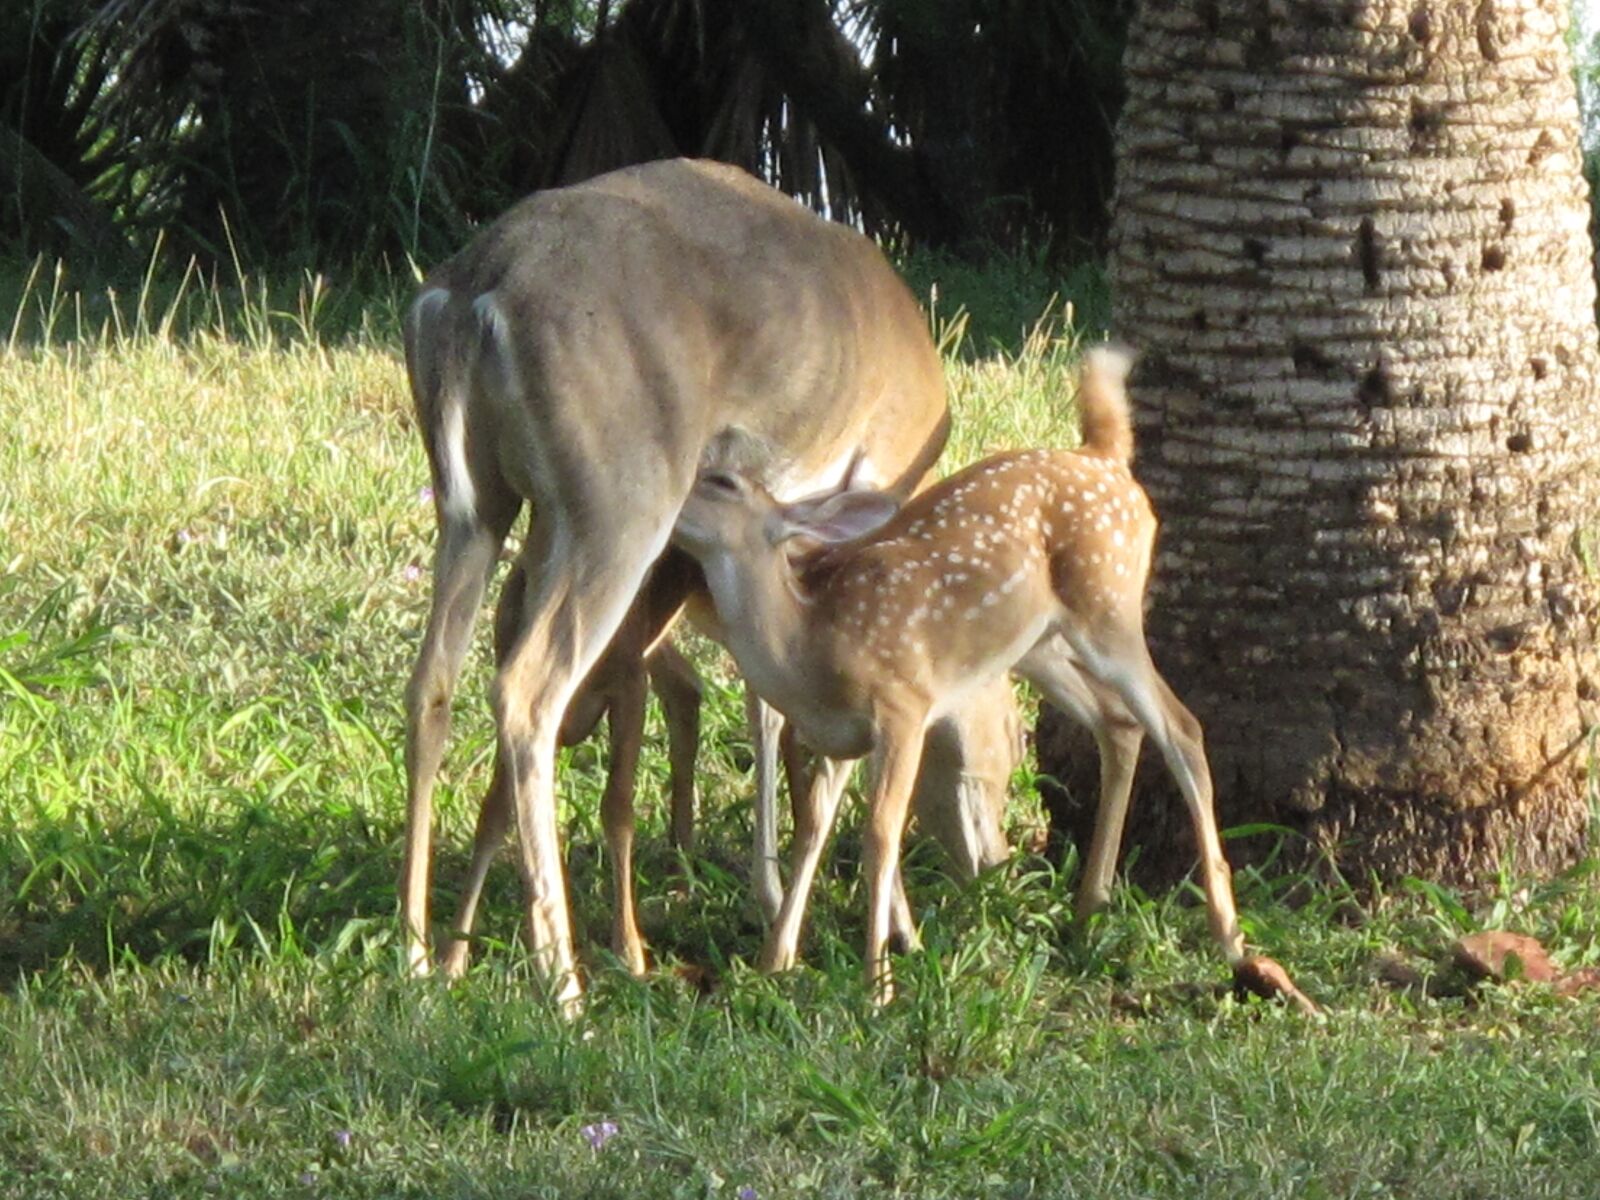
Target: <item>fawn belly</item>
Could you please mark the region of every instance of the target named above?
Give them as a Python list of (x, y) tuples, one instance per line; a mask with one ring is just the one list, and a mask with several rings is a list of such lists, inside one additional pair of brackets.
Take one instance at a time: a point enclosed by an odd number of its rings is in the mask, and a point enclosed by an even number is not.
[(871, 751), (875, 742), (873, 722), (868, 717), (844, 710), (809, 710), (802, 708), (784, 714), (794, 725), (802, 741), (815, 752), (831, 758), (847, 760), (862, 757)]
[(937, 698), (931, 714), (934, 719), (959, 711), (974, 694), (996, 678), (1006, 675), (1044, 638), (1050, 635), (1054, 626), (1054, 613), (1044, 612), (1020, 602), (1011, 602), (986, 610), (982, 622), (975, 622), (963, 635), (946, 633), (936, 643), (942, 651), (932, 662), (935, 681), (933, 691)]

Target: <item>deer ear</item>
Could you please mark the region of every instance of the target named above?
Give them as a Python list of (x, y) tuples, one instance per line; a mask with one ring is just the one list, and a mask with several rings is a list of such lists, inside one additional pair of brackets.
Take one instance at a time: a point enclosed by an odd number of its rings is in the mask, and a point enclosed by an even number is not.
[(774, 544), (798, 537), (808, 538), (826, 544), (847, 542), (872, 533), (890, 520), (900, 509), (900, 501), (886, 492), (867, 490), (837, 492), (824, 498), (802, 500), (780, 508), (774, 515)]

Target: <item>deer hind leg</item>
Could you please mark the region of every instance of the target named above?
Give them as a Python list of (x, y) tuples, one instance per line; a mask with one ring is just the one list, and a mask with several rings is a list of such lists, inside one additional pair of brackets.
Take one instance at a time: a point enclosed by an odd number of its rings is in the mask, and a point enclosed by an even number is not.
[(417, 975), (428, 972), (429, 882), (431, 859), (432, 794), (449, 730), (451, 701), (486, 586), (516, 510), (498, 513), (493, 520), (482, 520), (472, 510), (441, 508), (441, 525), (434, 565), (432, 605), (418, 657), (406, 691), (406, 732), (407, 814), (405, 849), (399, 881), (400, 901), (410, 967)]
[(1100, 761), (1100, 787), (1093, 833), (1081, 876), (1074, 910), (1080, 922), (1108, 903), (1144, 730), (1113, 690), (1078, 669), (1065, 642), (1053, 637), (1026, 657), (1016, 670), (1036, 686), (1052, 704), (1094, 734)]
[(890, 947), (897, 953), (911, 953), (920, 950), (922, 942), (904, 885), (904, 873), (897, 861), (892, 887), (889, 940)]
[(1094, 828), (1075, 903), (1075, 915), (1080, 922), (1104, 908), (1110, 900), (1111, 887), (1122, 842), (1131, 791), (1145, 730), (1119, 704), (1108, 707), (1104, 721), (1093, 729), (1100, 760), (1100, 791)]
[(582, 991), (575, 972), (570, 921), (557, 823), (554, 769), (560, 722), (581, 680), (588, 675), (621, 626), (651, 564), (664, 547), (671, 522), (672, 504), (641, 507), (608, 503), (604, 494), (575, 497), (571, 503), (536, 505), (536, 517), (521, 559), (529, 580), (519, 631), (494, 684), (494, 704), (518, 837), (519, 860), (525, 888), (526, 937), (538, 971), (550, 983), (558, 999), (570, 1009)]
[(472, 856), (450, 935), (450, 942), (442, 958), (442, 968), (447, 979), (458, 980), (465, 974), (470, 960), (472, 930), (488, 871), (500, 847), (504, 843), (511, 819), (509, 783), (503, 762), (497, 754), (491, 783), (480, 806), (474, 837)]
[(692, 836), (694, 763), (698, 737), (698, 679), (690, 665), (662, 639), (682, 609), (686, 579), (669, 564), (657, 563), (589, 682), (603, 688), (609, 698), (610, 765), (602, 804), (602, 821), (613, 876), (612, 950), (635, 976), (647, 972), (645, 943), (637, 924), (633, 863), (637, 770), (643, 740), (648, 676), (668, 685), (662, 695), (669, 714), (669, 751), (672, 761), (675, 816), (684, 779), (689, 793), (687, 818)]
[(798, 957), (798, 944), (813, 879), (835, 819), (840, 799), (854, 764), (850, 761), (818, 758), (804, 800), (797, 804), (789, 886), (785, 893), (776, 919), (767, 936), (759, 961), (760, 969), (768, 973), (792, 969)]
[[(631, 856), (633, 826), (632, 797), (635, 785), (644, 709), (640, 647), (657, 634), (654, 622), (666, 606), (652, 577), (650, 605), (637, 604), (607, 652), (586, 679), (563, 715), (557, 742), (571, 746), (591, 735), (601, 716), (610, 713), (612, 753), (602, 812), (615, 880), (613, 950), (636, 974), (644, 970), (643, 942), (634, 917)], [(469, 963), (471, 934), (488, 869), (503, 842), (511, 820), (510, 782), (503, 758), (497, 753), (492, 781), (480, 807), (472, 857), (443, 967), (449, 979), (460, 978)], [(495, 623), (495, 662), (503, 666), (518, 633), (526, 594), (526, 572), (521, 563), (514, 565), (501, 592)], [(688, 683), (673, 681), (677, 687), (692, 687), (695, 706), (688, 738), (689, 773), (692, 769), (698, 721), (698, 679), (687, 662), (680, 659)], [(675, 728), (669, 718), (674, 753), (680, 753), (684, 720), (680, 717)], [(661, 690), (666, 695), (669, 675), (651, 672), (651, 678), (664, 680)], [(684, 704), (678, 699), (666, 701), (669, 708)]]
[[(470, 863), (451, 933), (451, 941), (443, 957), (442, 966), (447, 978), (457, 980), (465, 973), (470, 957), (470, 939), (488, 870), (505, 839), (511, 820), (510, 785), (503, 759), (497, 751), (490, 785), (481, 803), (477, 820)], [(494, 652), (496, 667), (503, 665), (516, 635), (525, 599), (526, 575), (520, 564), (514, 564), (501, 590), (496, 610), (494, 628)]]
[(1152, 663), (1141, 632), (1127, 631), (1107, 640), (1112, 644), (1102, 647), (1079, 646), (1094, 676), (1114, 691), (1160, 751), (1186, 802), (1198, 846), (1211, 931), (1229, 964), (1235, 967), (1244, 957), (1244, 940), (1238, 922), (1231, 882), (1231, 872), (1223, 852), (1215, 817), (1213, 785), (1199, 722), (1179, 700)]
[[(470, 960), (470, 941), (487, 874), (509, 830), (512, 815), (509, 779), (503, 757), (497, 750), (491, 782), (480, 805), (470, 862), (450, 935), (450, 943), (442, 958), (442, 968), (447, 978), (454, 980), (464, 975)], [(494, 632), (494, 656), (497, 669), (504, 664), (517, 635), (526, 594), (526, 573), (521, 563), (514, 564), (502, 588), (496, 610)], [(596, 695), (575, 698), (563, 720), (560, 742), (569, 745), (588, 736), (609, 701)]]

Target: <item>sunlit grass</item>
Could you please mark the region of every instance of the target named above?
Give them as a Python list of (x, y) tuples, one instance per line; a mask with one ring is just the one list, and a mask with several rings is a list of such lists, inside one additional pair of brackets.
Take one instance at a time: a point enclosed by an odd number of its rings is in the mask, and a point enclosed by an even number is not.
[[(703, 851), (682, 865), (662, 847), (660, 721), (642, 769), (641, 915), (663, 971), (641, 984), (609, 966), (597, 802), (605, 755), (599, 740), (565, 755), (562, 778), (573, 897), (593, 988), (588, 1013), (574, 1025), (551, 1018), (514, 944), (518, 890), (509, 865), (490, 880), (484, 966), (454, 991), (400, 973), (392, 909), (402, 811), (400, 692), (424, 619), (432, 515), (395, 340), (398, 287), (369, 304), (312, 280), (279, 291), (187, 281), (124, 300), (78, 296), (41, 271), (15, 301), (0, 365), (0, 1064), (0, 1197), (141, 1195), (758, 1196), (1591, 1196), (1600, 1136), (1595, 1000), (1559, 1001), (1537, 989), (1490, 989), (1475, 999), (1397, 993), (1373, 982), (1374, 959), (1394, 950), (1425, 964), (1464, 928), (1507, 925), (1543, 937), (1567, 968), (1600, 963), (1600, 901), (1592, 869), (1530, 890), (1513, 878), (1478, 905), (1426, 888), (1375, 901), (1247, 870), (1238, 879), (1248, 932), (1332, 1011), (1322, 1025), (1232, 997), (1188, 891), (1152, 898), (1126, 889), (1081, 940), (1068, 936), (1069, 878), (1030, 857), (964, 891), (946, 881), (926, 847), (914, 851), (909, 875), (927, 946), (901, 963), (904, 998), (874, 1015), (859, 984), (860, 909), (851, 814), (817, 894), (803, 972), (769, 981), (746, 968), (761, 935), (744, 895), (750, 765), (737, 688), (720, 654), (698, 648), (709, 686), (701, 768)], [(960, 342), (959, 296), (940, 288), (956, 422), (947, 468), (993, 449), (1073, 441), (1070, 371), (1079, 335), (1068, 295), (999, 348)], [(439, 898), (451, 902), (491, 747), (481, 651), (464, 682), (440, 797)], [(1038, 825), (1026, 771), (1013, 790), (1015, 830)], [(581, 1130), (606, 1120), (619, 1131), (596, 1151)], [(671, 967), (709, 970), (711, 995)]]

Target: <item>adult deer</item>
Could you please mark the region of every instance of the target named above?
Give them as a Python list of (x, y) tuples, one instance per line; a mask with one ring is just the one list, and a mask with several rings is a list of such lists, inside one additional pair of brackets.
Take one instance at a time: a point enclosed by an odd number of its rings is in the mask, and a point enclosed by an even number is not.
[[(887, 959), (901, 836), (927, 729), (982, 686), (1013, 671), (1094, 732), (1102, 759), (1102, 792), (1086, 878), (1094, 888), (1109, 877), (1143, 735), (1154, 741), (1187, 801), (1197, 840), (1212, 933), (1243, 980), (1251, 975), (1213, 810), (1212, 785), (1198, 723), (1157, 674), (1144, 641), (1142, 608), (1157, 520), (1129, 468), (1133, 443), (1125, 391), (1126, 357), (1102, 349), (1087, 356), (1078, 390), (1084, 444), (1077, 452), (1029, 451), (984, 459), (901, 505), (897, 497), (860, 491), (786, 506), (748, 474), (725, 468), (714, 445), (673, 536), (700, 561), (734, 656), (750, 687), (787, 716), (806, 743), (835, 762), (874, 753), (876, 772), (863, 851), (870, 905), (866, 953), (867, 978), (881, 999), (893, 994)], [(811, 815), (819, 836), (797, 837), (794, 881), (762, 959), (765, 967), (792, 964), (809, 881), (833, 815), (831, 806)]]
[(572, 187), (538, 193), (511, 209), (426, 280), (405, 324), (408, 371), (430, 462), (439, 527), (430, 615), (407, 694), (407, 834), (399, 897), (413, 967), (426, 970), (432, 790), (447, 734), (450, 700), (489, 575), (508, 531), (526, 502), (534, 511), (519, 560), (525, 594), (502, 616), (510, 636), (493, 687), (504, 793), (515, 822), (526, 901), (526, 936), (537, 968), (564, 1005), (580, 996), (556, 820), (554, 765), (559, 729), (574, 693), (608, 647), (620, 662), (637, 664), (659, 635), (658, 615), (678, 609), (674, 583), (653, 585), (649, 603), (633, 603), (668, 538), (706, 445), (735, 426), (772, 450), (759, 479), (771, 494), (793, 498), (850, 480), (908, 495), (942, 450), (948, 425), (941, 365), (916, 302), (870, 240), (808, 212), (734, 167), (678, 160), (627, 168)]

